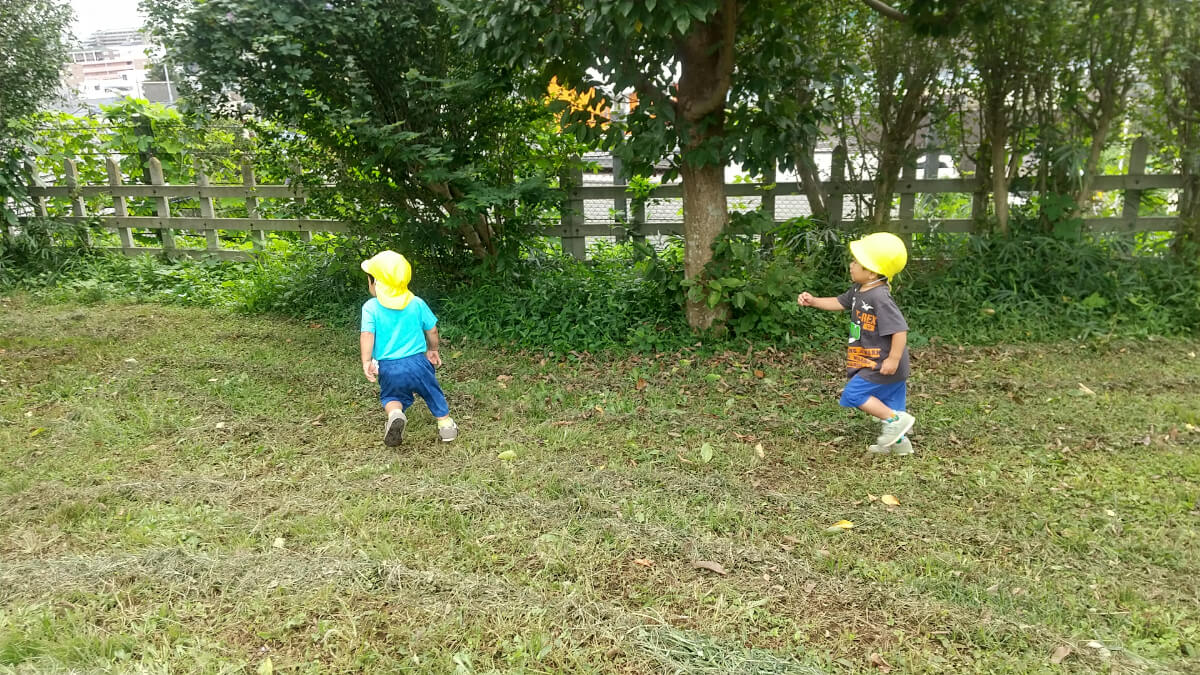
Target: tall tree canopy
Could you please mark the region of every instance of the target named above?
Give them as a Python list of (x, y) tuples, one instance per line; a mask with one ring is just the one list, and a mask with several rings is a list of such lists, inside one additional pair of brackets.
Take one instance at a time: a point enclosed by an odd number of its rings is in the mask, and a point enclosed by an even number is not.
[[(814, 79), (814, 44), (796, 38), (818, 17), (831, 15), (851, 19), (854, 14), (890, 10), (882, 3), (835, 3), (830, 0), (556, 0), (479, 0), (459, 9), (472, 26), (463, 35), (463, 44), (504, 67), (534, 70), (544, 82), (552, 77), (579, 89), (598, 87), (616, 93), (635, 91), (639, 105), (626, 117), (602, 131), (575, 114), (575, 132), (613, 151), (631, 173), (646, 173), (653, 164), (665, 158), (682, 178), (686, 277), (700, 281), (712, 254), (712, 243), (728, 221), (723, 179), (725, 166), (735, 161), (754, 174), (773, 170), (777, 164), (796, 165), (797, 153), (809, 148), (821, 115), (814, 97), (797, 95), (797, 87)], [(959, 20), (956, 4), (940, 0), (914, 0), (889, 13), (922, 31), (946, 30)], [(688, 303), (688, 322), (695, 328), (707, 328), (721, 317), (721, 309), (694, 299)]]
[(194, 102), (209, 110), (235, 114), (248, 105), (253, 114), (297, 131), (319, 148), (317, 166), (305, 166), (322, 178), (334, 178), (343, 194), (384, 200), (392, 216), (381, 226), (398, 231), (421, 247), (468, 250), (479, 260), (494, 255), (516, 239), (513, 231), (534, 226), (531, 205), (551, 199), (547, 178), (551, 120), (542, 101), (514, 96), (516, 71), (482, 62), (456, 45), (457, 17), (435, 0), (373, 0), (318, 2), (303, 0), (144, 0), (153, 32), (166, 46), (169, 58), (187, 73), (181, 86)]
[(26, 132), (20, 126), (20, 119), (37, 111), (61, 87), (63, 66), (67, 60), (69, 47), (69, 24), (73, 14), (64, 0), (5, 0), (0, 10), (0, 225), (16, 224), (16, 213), (10, 209), (9, 200), (21, 203), (26, 197), (25, 187), (30, 181), (27, 168)]
[(69, 46), (69, 25), (72, 15), (69, 5), (63, 0), (5, 0), (0, 16), (0, 125), (34, 112), (60, 88), (63, 64), (67, 61)]

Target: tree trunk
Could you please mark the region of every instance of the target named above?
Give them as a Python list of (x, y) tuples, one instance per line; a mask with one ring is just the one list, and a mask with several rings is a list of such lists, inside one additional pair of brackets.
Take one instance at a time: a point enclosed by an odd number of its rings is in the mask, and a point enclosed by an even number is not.
[(1092, 187), (1099, 165), (1101, 155), (1107, 140), (1113, 119), (1113, 114), (1106, 111), (1102, 111), (1095, 127), (1078, 194), (1076, 196), (1077, 209), (1081, 214), (1086, 212), (1092, 202)]
[(888, 140), (884, 139), (885, 146), (882, 150), (874, 187), (872, 223), (875, 228), (883, 228), (889, 222), (891, 214), (892, 199), (902, 167), (902, 153), (896, 151)]
[[(728, 156), (721, 150), (710, 147), (719, 143), (723, 135), (725, 104), (732, 78), (738, 7), (736, 0), (723, 0), (720, 10), (703, 23), (694, 23), (675, 48), (680, 65), (680, 77), (675, 106), (683, 144), (681, 175), (684, 190), (683, 211), (685, 251), (685, 279), (704, 282), (704, 267), (712, 259), (712, 245), (728, 221), (724, 182), (724, 166)], [(692, 329), (703, 330), (719, 326), (727, 314), (727, 307), (720, 305), (711, 309), (703, 297), (699, 301), (687, 300), (686, 317)]]
[(1177, 233), (1173, 243), (1173, 251), (1179, 255), (1200, 255), (1200, 175), (1196, 175), (1185, 169), (1183, 173), (1184, 181), (1184, 186), (1180, 194)]
[(1007, 142), (1007, 135), (1002, 125), (995, 125), (990, 136), (990, 168), (995, 216), (999, 233), (1005, 235), (1009, 233), (1008, 218), (1008, 169), (1005, 154)]
[[(681, 170), (684, 191), (683, 204), (685, 227), (685, 276), (690, 279), (702, 278), (704, 268), (712, 258), (712, 244), (727, 224), (728, 218), (724, 185), (724, 168), (715, 164), (698, 167), (684, 166)], [(728, 309), (722, 306), (709, 307), (704, 296), (698, 301), (689, 301), (687, 305), (687, 317), (689, 325), (698, 329), (708, 329), (716, 322), (724, 319)]]
[(795, 168), (801, 187), (805, 194), (813, 218), (824, 223), (828, 223), (830, 196), (821, 183), (820, 175), (813, 156), (813, 148), (805, 147), (798, 150)]

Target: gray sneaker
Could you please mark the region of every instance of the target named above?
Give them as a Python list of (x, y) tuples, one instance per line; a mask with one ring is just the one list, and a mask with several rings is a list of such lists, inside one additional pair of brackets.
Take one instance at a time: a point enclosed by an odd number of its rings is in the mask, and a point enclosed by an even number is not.
[(910, 431), (915, 422), (915, 418), (910, 414), (904, 411), (900, 411), (896, 415), (895, 421), (885, 421), (883, 424), (883, 430), (881, 434), (877, 439), (876, 444), (881, 447), (889, 447)]
[(911, 455), (914, 451), (910, 440), (906, 436), (890, 446), (886, 446), (882, 447), (876, 444), (870, 445), (867, 451), (868, 454), (881, 455), (893, 454), (898, 456)]
[(407, 422), (407, 418), (402, 410), (397, 409), (389, 413), (388, 419), (385, 425), (385, 433), (384, 442), (387, 447), (395, 447), (401, 445), (405, 428)]
[(452, 422), (449, 426), (439, 426), (438, 431), (439, 439), (443, 442), (450, 442), (455, 440), (458, 436), (459, 431), (456, 423)]

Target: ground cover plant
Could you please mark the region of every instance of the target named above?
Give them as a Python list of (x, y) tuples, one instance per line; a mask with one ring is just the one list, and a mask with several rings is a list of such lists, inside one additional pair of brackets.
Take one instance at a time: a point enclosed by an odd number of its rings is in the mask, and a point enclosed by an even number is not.
[[(837, 352), (802, 347), (598, 356), (507, 351), (461, 335), (443, 346), (445, 387), (464, 434), (456, 445), (437, 445), (428, 412), (418, 409), (399, 453), (380, 445), (380, 414), (356, 363), (354, 328), (157, 304), (48, 304), (26, 292), (0, 297), (0, 669), (46, 672), (288, 671), (817, 673), (839, 672), (1189, 672), (1200, 646), (1200, 562), (1199, 343), (1194, 338), (966, 347), (935, 344), (914, 350), (911, 400), (920, 420), (914, 458), (860, 459), (873, 425), (833, 404), (841, 366)], [(826, 533), (840, 519), (854, 522), (852, 529)]]

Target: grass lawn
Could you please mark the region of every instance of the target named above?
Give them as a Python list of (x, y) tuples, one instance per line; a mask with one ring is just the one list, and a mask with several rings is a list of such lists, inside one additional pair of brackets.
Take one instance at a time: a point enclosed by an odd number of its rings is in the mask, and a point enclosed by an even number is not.
[[(861, 454), (877, 430), (861, 413), (839, 409), (840, 355), (831, 351), (546, 358), (465, 343), (445, 345), (441, 378), (463, 433), (455, 444), (437, 444), (433, 421), (422, 404), (410, 416), (409, 438), (398, 452), (381, 446), (382, 412), (357, 363), (357, 334), (307, 324), (164, 306), (45, 306), (17, 295), (0, 300), (0, 670), (111, 672), (275, 671), (815, 673), (830, 672), (1200, 672), (1200, 342), (1177, 340), (973, 348), (934, 346), (914, 352), (909, 408), (918, 416), (915, 457), (866, 459)], [(855, 526), (837, 535), (825, 530), (843, 518)]]

